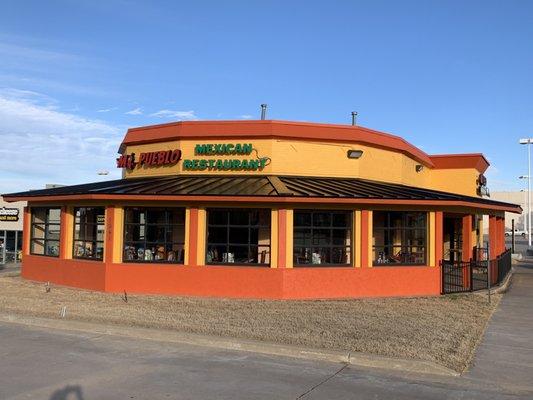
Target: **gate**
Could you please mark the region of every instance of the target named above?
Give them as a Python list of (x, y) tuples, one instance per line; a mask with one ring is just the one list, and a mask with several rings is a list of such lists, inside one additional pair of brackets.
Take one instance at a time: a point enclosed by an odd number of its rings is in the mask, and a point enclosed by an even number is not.
[(511, 250), (509, 249), (493, 260), (484, 260), (476, 261), (472, 260), (464, 262), (452, 262), (444, 260), (440, 261), (442, 284), (441, 290), (442, 294), (469, 292), (489, 288), (489, 267), (490, 269), (490, 287), (495, 286), (500, 284), (507, 276), (511, 270)]

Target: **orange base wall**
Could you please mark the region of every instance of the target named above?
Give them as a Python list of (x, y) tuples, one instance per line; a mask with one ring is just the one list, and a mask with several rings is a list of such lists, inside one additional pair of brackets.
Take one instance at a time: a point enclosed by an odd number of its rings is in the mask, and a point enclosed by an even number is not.
[(154, 265), (142, 264), (108, 264), (100, 262), (73, 260), (63, 260), (39, 256), (24, 256), (21, 275), (26, 279), (107, 292), (122, 292), (146, 294), (162, 294), (213, 297), (274, 299), (310, 299), (409, 296), (424, 296), (440, 294), (440, 269), (435, 267), (385, 267), (363, 268), (312, 268), (276, 269), (255, 267), (199, 266)]

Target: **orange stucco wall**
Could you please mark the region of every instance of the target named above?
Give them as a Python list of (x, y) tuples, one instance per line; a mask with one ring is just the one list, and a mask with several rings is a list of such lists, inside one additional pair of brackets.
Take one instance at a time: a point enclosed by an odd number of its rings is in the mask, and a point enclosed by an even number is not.
[(106, 268), (104, 263), (84, 260), (68, 259), (61, 259), (53, 257), (30, 255), (24, 255), (23, 257), (21, 273), (22, 277), (26, 279), (44, 282), (49, 282), (62, 285), (101, 291), (105, 291)]
[(380, 297), (389, 296), (413, 296), (438, 295), (440, 291), (440, 276), (438, 268), (428, 267), (331, 268), (267, 268), (261, 267), (189, 266), (137, 264), (107, 264), (103, 262), (72, 260), (65, 260), (41, 256), (26, 256), (23, 261), (22, 276), (26, 279), (94, 290), (121, 293), (162, 294), (238, 298), (291, 299)]

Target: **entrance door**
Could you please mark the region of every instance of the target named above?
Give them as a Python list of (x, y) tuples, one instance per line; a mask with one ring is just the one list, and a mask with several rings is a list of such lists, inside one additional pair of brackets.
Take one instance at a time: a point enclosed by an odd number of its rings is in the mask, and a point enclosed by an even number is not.
[(462, 218), (453, 216), (444, 216), (443, 227), (444, 228), (443, 237), (444, 241), (443, 258), (445, 260), (453, 263), (462, 261)]

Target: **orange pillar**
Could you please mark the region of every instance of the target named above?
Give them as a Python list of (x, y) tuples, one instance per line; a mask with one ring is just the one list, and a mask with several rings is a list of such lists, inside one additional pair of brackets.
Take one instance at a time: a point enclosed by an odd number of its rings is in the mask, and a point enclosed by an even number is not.
[(472, 216), (473, 215), (469, 214), (462, 217), (462, 245), (463, 261), (469, 261), (473, 256), (472, 230)]
[(114, 225), (115, 207), (112, 205), (106, 207), (105, 212), (105, 236), (104, 251), (105, 257), (104, 261), (109, 264), (113, 263), (114, 251), (114, 237), (115, 223)]
[(31, 227), (31, 213), (30, 208), (26, 206), (25, 208), (24, 206), (23, 217), (23, 237), (22, 252), (23, 256), (26, 255), (30, 254), (30, 249)]
[(500, 219), (500, 230), (498, 234), (500, 238), (500, 244), (501, 242), (500, 251), (499, 255), (505, 251), (505, 218), (503, 217), (501, 218)]
[(368, 210), (362, 210), (361, 215), (361, 242), (360, 240), (361, 246), (360, 250), (361, 252), (361, 267), (365, 268), (371, 266), (372, 261), (369, 252), (369, 240), (370, 218), (370, 214)]
[(497, 217), (490, 214), (489, 219), (489, 258), (490, 260), (495, 259), (498, 251), (498, 246), (497, 233), (498, 229), (497, 224), (498, 226)]

